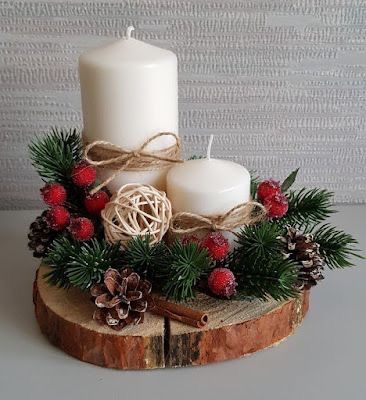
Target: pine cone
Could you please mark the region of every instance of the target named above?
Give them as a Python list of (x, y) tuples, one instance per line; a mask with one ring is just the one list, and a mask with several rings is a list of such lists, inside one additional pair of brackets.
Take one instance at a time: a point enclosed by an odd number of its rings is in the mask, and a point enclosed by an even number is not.
[(285, 249), (284, 253), (286, 257), (290, 258), (298, 262), (300, 267), (299, 280), (299, 289), (309, 289), (317, 284), (317, 281), (324, 279), (322, 272), (324, 269), (324, 262), (319, 251), (319, 244), (314, 241), (313, 235), (309, 234), (303, 234), (292, 227), (287, 227), (287, 234), (279, 239), (285, 244)]
[(29, 229), (28, 238), (29, 240), (28, 245), (29, 249), (33, 250), (33, 257), (40, 258), (44, 257), (48, 249), (57, 234), (50, 228), (46, 218), (47, 210), (46, 210), (32, 222)]
[(94, 312), (93, 319), (103, 325), (107, 325), (116, 330), (122, 330), (126, 325), (143, 323), (144, 314), (147, 309), (147, 298), (151, 290), (151, 283), (146, 280), (141, 280), (139, 275), (130, 268), (126, 268), (120, 271), (110, 268), (104, 273), (104, 283), (94, 285), (91, 289), (91, 294), (95, 299), (95, 305), (99, 308)]

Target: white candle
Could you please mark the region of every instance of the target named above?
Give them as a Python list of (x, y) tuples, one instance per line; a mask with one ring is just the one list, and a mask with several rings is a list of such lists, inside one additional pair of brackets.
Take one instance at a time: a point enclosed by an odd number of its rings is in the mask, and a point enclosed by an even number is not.
[(206, 159), (189, 160), (182, 164), (177, 165), (171, 168), (167, 176), (167, 194), (172, 204), (173, 212), (189, 212), (206, 216), (212, 216), (224, 214), (237, 205), (247, 202), (250, 197), (250, 174), (246, 168), (236, 163), (224, 160), (214, 159), (210, 158), (210, 151), (213, 137), (211, 136)]
[[(178, 103), (177, 60), (176, 55), (170, 51), (156, 47), (130, 37), (133, 27), (129, 27), (125, 38), (89, 51), (81, 55), (79, 59), (79, 68), (84, 126), (84, 136), (87, 141), (103, 140), (117, 145), (127, 150), (136, 150), (150, 137), (159, 132), (169, 132), (178, 133)], [(150, 184), (164, 190), (168, 168), (162, 170), (135, 172), (123, 172), (108, 186), (113, 192), (124, 184), (134, 182)], [(158, 150), (174, 144), (174, 137), (160, 137), (149, 146), (148, 150)], [(102, 170), (102, 179), (110, 175), (112, 171)]]

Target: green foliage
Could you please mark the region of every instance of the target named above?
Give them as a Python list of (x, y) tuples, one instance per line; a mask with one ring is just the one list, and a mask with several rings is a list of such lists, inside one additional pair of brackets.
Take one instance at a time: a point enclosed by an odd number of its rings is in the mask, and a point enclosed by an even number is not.
[(251, 176), (251, 183), (250, 181), (251, 186), (250, 187), (250, 191), (252, 199), (255, 199), (257, 194), (257, 189), (260, 182), (260, 178), (259, 177), (256, 173), (256, 171), (249, 171)]
[(285, 300), (296, 297), (299, 293), (295, 286), (298, 281), (298, 268), (294, 262), (279, 255), (275, 255), (271, 258), (266, 260), (258, 260), (253, 264), (244, 259), (239, 269), (236, 265), (235, 271), (238, 283), (237, 294), (238, 299), (250, 297), (255, 297), (263, 300), (267, 300), (271, 297), (276, 300)]
[(51, 267), (51, 271), (45, 276), (49, 283), (61, 287), (68, 287), (71, 285), (76, 286), (84, 290), (90, 288), (93, 284), (101, 281), (105, 270), (114, 265), (120, 261), (120, 255), (119, 244), (109, 245), (106, 241), (102, 240), (93, 239), (87, 242), (76, 242), (67, 237), (55, 239), (44, 261)]
[(62, 236), (54, 240), (48, 251), (47, 255), (44, 259), (44, 262), (52, 269), (43, 276), (47, 281), (50, 284), (58, 287), (67, 288), (71, 285), (67, 275), (67, 268), (70, 261), (70, 254), (76, 254), (80, 248), (80, 243), (71, 241), (67, 236)]
[(38, 137), (29, 145), (30, 157), (33, 165), (41, 177), (47, 182), (58, 182), (66, 185), (69, 181), (71, 169), (74, 163), (81, 160), (83, 152), (83, 147), (80, 134), (74, 128), (68, 131), (61, 129), (53, 128), (51, 132), (43, 137)]
[(304, 188), (298, 191), (290, 191), (288, 195), (289, 207), (287, 215), (278, 221), (279, 224), (287, 224), (296, 227), (300, 227), (308, 225), (315, 225), (323, 221), (335, 212), (332, 208), (332, 203), (333, 193), (323, 189), (308, 189)]
[(210, 260), (206, 250), (201, 248), (195, 243), (182, 244), (180, 241), (175, 241), (170, 248), (169, 270), (165, 278), (165, 284), (163, 288), (163, 293), (168, 297), (176, 301), (186, 301), (195, 297), (194, 288), (202, 274), (210, 267)]
[(320, 246), (319, 250), (327, 266), (331, 269), (344, 268), (353, 266), (352, 257), (355, 257), (363, 259), (364, 257), (360, 254), (360, 250), (355, 246), (359, 243), (351, 235), (335, 228), (328, 224), (324, 224), (318, 228), (313, 232), (314, 239)]
[(264, 300), (271, 297), (277, 300), (284, 300), (296, 296), (297, 292), (295, 285), (298, 279), (298, 269), (292, 261), (284, 259), (282, 252), (283, 248), (282, 244), (278, 237), (283, 233), (282, 227), (276, 224), (267, 221), (260, 224), (247, 226), (243, 228), (239, 234), (237, 242), (238, 246), (234, 251), (231, 259), (229, 263), (229, 268), (232, 269), (237, 278), (238, 286), (237, 291), (238, 293), (237, 298), (250, 297), (256, 297)]
[(281, 191), (284, 192), (285, 192), (292, 186), (296, 179), (299, 169), (298, 167), (296, 170), (292, 171), (288, 177), (284, 180), (281, 186)]
[(247, 260), (252, 263), (259, 259), (269, 259), (273, 254), (280, 253), (281, 249), (281, 244), (278, 238), (283, 232), (283, 229), (278, 225), (265, 220), (263, 223), (256, 225), (248, 225), (242, 228), (238, 235), (237, 242), (239, 246), (236, 250), (236, 255), (240, 254), (240, 258)]
[(150, 244), (150, 237), (148, 236), (137, 236), (130, 240), (125, 250), (124, 259), (128, 265), (134, 269), (138, 273), (144, 275), (150, 280), (154, 280), (158, 277), (165, 274), (168, 267), (169, 259), (169, 251), (164, 242), (159, 242), (155, 244)]
[(193, 155), (189, 157), (188, 160), (191, 160), (204, 159), (205, 157), (201, 155), (200, 156), (198, 155)]

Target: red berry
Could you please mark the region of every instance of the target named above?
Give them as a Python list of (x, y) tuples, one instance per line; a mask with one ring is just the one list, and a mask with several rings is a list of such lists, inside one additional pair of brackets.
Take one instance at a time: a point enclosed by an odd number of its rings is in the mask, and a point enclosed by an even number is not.
[(212, 232), (205, 237), (202, 242), (202, 247), (207, 249), (209, 255), (212, 259), (216, 261), (220, 261), (224, 259), (227, 255), (229, 251), (229, 243), (227, 239), (219, 232)]
[(89, 186), (95, 182), (96, 178), (96, 170), (95, 168), (84, 161), (81, 162), (77, 164), (72, 168), (71, 175), (72, 180), (75, 185), (81, 187), (85, 187)]
[(270, 218), (280, 218), (284, 216), (287, 212), (288, 210), (288, 200), (286, 196), (282, 193), (278, 193), (271, 197), (266, 199), (264, 202), (264, 205), (267, 211), (269, 219)]
[(279, 182), (272, 179), (267, 180), (263, 181), (258, 185), (257, 191), (257, 195), (259, 200), (263, 202), (265, 200), (270, 197), (274, 196), (276, 194), (281, 192), (281, 187)]
[(184, 245), (194, 242), (192, 243), (196, 243), (199, 246), (201, 246), (201, 240), (195, 235), (185, 235), (182, 239), (182, 244)]
[(58, 183), (48, 183), (41, 190), (40, 189), (43, 200), (47, 205), (54, 206), (63, 204), (65, 202), (67, 195), (65, 188), (60, 184)]
[(230, 269), (226, 268), (216, 268), (208, 275), (208, 286), (212, 293), (218, 296), (229, 298), (236, 293), (236, 288), (237, 284), (233, 273)]
[(99, 215), (102, 210), (103, 210), (105, 206), (109, 201), (109, 195), (104, 191), (98, 191), (98, 192), (92, 195), (88, 195), (84, 200), (84, 205), (87, 211), (91, 214), (95, 215)]
[(48, 210), (46, 217), (50, 227), (54, 230), (59, 231), (60, 231), (66, 228), (69, 224), (70, 220), (70, 216), (69, 212), (65, 207), (61, 206), (56, 206)]
[(82, 217), (72, 218), (69, 229), (73, 237), (73, 238), (79, 241), (85, 241), (91, 239), (94, 234), (94, 226), (91, 220), (87, 218)]

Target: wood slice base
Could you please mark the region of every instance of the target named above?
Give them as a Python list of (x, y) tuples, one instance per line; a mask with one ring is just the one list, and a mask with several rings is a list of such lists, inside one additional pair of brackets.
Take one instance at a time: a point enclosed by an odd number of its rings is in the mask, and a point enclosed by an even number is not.
[(209, 322), (202, 330), (146, 313), (144, 325), (129, 326), (118, 333), (107, 327), (101, 326), (91, 319), (95, 307), (88, 295), (74, 288), (67, 291), (48, 285), (42, 277), (48, 268), (41, 266), (37, 272), (33, 292), (36, 317), (42, 332), (53, 344), (72, 356), (86, 362), (109, 368), (126, 369), (145, 369), (201, 365), (240, 357), (274, 345), (293, 333), (295, 329), (302, 321), (309, 307), (309, 292), (304, 292), (299, 298), (284, 302), (270, 301), (265, 302), (255, 301), (250, 302), (218, 300), (202, 294), (193, 302), (188, 304), (193, 308), (206, 311), (209, 317)]

